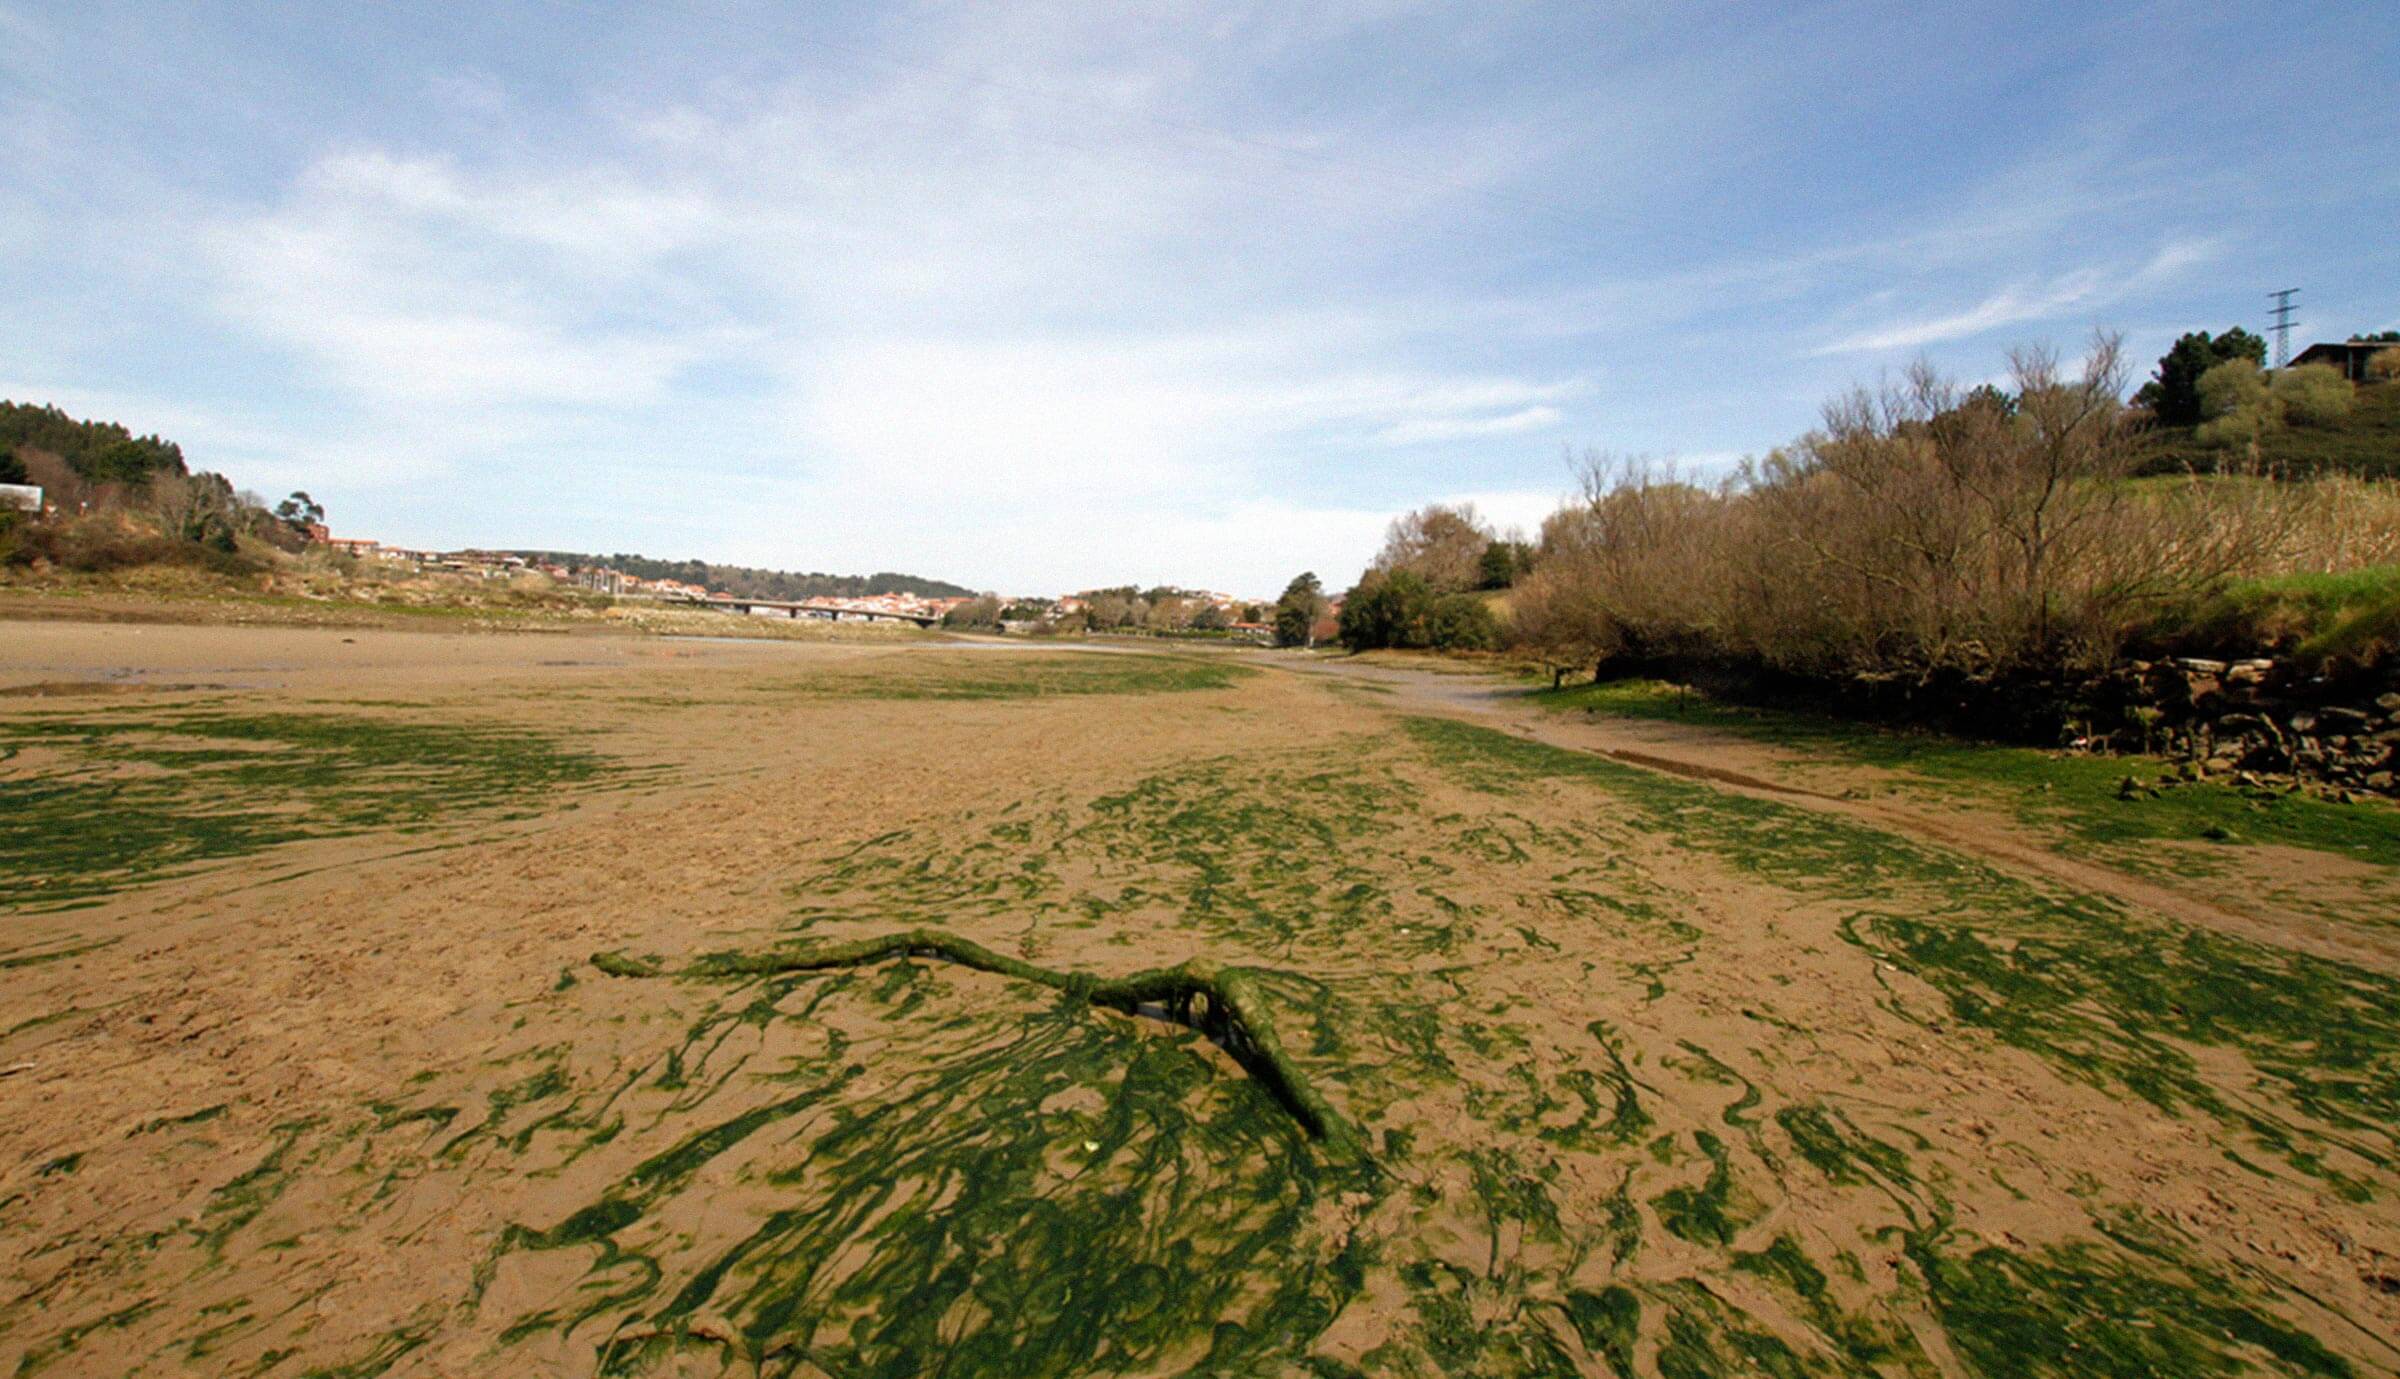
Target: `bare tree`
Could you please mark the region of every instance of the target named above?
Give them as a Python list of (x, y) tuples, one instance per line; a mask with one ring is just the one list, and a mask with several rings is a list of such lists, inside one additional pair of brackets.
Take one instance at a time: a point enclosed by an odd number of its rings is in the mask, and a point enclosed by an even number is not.
[(1374, 570), (1405, 570), (1417, 575), (1438, 592), (1456, 592), (1476, 588), (1480, 580), (1482, 557), (1495, 538), (1471, 504), (1445, 505), (1434, 504), (1408, 513), (1390, 523), (1384, 546), (1373, 563)]

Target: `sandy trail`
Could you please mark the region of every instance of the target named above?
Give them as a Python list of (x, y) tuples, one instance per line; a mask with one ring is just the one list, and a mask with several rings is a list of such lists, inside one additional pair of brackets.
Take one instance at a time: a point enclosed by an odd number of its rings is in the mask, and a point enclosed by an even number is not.
[[(0, 787), (46, 833), (0, 832), (0, 1069), (0, 1197), (0, 1374), (1524, 1374), (2400, 1372), (2400, 1226), (2391, 1213), (2400, 992), (2380, 954), (2202, 912), (2042, 860), (2040, 839), (1906, 800), (1849, 802), (1765, 749), (1676, 727), (1537, 718), (1477, 681), (1374, 668), (1385, 695), (1222, 657), (215, 629), (0, 627), (0, 684), (260, 678), (233, 688), (0, 697)], [(927, 924), (1050, 969), (1112, 975), (1197, 957), (1253, 968), (1315, 1083), (1373, 1143), (1369, 1172), (1333, 1164), (1221, 1050), (1159, 1023), (1087, 1011), (995, 976), (919, 962), (769, 981), (609, 977), (590, 955), (620, 949), (675, 967), (707, 952), (873, 935)]]

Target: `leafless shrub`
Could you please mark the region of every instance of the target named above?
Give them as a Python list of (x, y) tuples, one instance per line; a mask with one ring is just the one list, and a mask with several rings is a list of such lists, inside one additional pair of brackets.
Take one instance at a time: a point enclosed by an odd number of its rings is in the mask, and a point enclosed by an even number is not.
[(2353, 567), (2400, 557), (2400, 489), (2347, 478), (2292, 485), (2260, 473), (2134, 479), (2147, 453), (2142, 428), (2120, 405), (2125, 371), (2116, 338), (2102, 335), (2073, 371), (2046, 349), (2013, 354), (2010, 390), (1960, 390), (1922, 365), (1884, 389), (1852, 391), (1827, 408), (1821, 430), (1746, 467), (1735, 483), (1709, 490), (1647, 463), (1586, 456), (1582, 497), (1544, 525), (1540, 566), (1514, 600), (1519, 639), (1556, 667), (1617, 657), (1724, 659), (1820, 677), (1984, 675), (2092, 669), (2117, 656), (2133, 628), (2158, 608), (2236, 575)]
[(1419, 576), (1435, 591), (1448, 593), (1474, 589), (1480, 581), (1482, 558), (1495, 537), (1471, 503), (1454, 505), (1430, 505), (1397, 518), (1388, 526), (1386, 542), (1371, 568), (1380, 571), (1406, 570)]

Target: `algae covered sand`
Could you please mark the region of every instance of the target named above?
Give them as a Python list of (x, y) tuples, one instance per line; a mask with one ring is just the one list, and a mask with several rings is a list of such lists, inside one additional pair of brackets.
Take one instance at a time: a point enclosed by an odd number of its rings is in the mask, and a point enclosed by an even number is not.
[(14, 789), (122, 788), (129, 816), (170, 832), (277, 797), (310, 827), (242, 823), (241, 844), (160, 864), (38, 856), (79, 904), (0, 917), (0, 1096), (0, 1373), (73, 1374), (2373, 1375), (2400, 1372), (2400, 975), (2167, 914), (1840, 812), (1601, 759), (1407, 690), (1366, 695), (1268, 664), (1089, 653), (722, 646), (565, 651), (555, 639), (495, 639), (398, 685), (344, 679), (331, 637), (278, 686), (0, 707)]

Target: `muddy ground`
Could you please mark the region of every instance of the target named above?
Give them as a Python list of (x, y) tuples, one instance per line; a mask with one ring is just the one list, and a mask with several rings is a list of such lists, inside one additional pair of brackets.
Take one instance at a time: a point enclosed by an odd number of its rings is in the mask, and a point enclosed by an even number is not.
[[(0, 622), (0, 1374), (421, 1375), (2389, 1375), (2400, 1371), (2400, 947), (2393, 857), (2228, 842), (2200, 874), (2090, 847), (1979, 798), (1714, 728), (1546, 713), (1488, 681), (1272, 655), (1164, 656), (901, 641), (860, 645)], [(1108, 978), (1195, 959), (1237, 972), (1344, 1133), (1312, 1128), (1268, 1077), (1188, 1027), (922, 956), (827, 971), (760, 972), (757, 960), (925, 926), (1053, 973)]]

